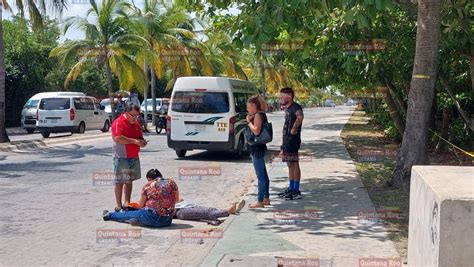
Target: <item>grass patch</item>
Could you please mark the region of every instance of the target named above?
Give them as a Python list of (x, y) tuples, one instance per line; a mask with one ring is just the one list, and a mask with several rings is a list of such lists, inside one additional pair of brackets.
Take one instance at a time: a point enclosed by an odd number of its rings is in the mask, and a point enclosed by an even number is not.
[(396, 248), (402, 259), (406, 259), (407, 255), (408, 231), (408, 217), (409, 197), (407, 192), (388, 186), (394, 167), (400, 144), (397, 141), (386, 138), (383, 131), (371, 122), (371, 117), (360, 110), (356, 110), (352, 115), (342, 132), (341, 136), (352, 158), (373, 203), (377, 210), (394, 210), (399, 211), (399, 218), (384, 220), (384, 224), (391, 240), (395, 243)]

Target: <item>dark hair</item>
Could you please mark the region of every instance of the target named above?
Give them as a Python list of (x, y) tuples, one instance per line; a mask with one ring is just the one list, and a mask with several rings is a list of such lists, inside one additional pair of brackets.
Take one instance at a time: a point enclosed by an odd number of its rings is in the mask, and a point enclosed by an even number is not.
[(161, 173), (158, 169), (151, 169), (147, 172), (146, 177), (149, 178), (154, 179), (159, 178), (163, 178), (163, 177)]
[(139, 106), (132, 102), (130, 102), (126, 104), (125, 108), (125, 112), (129, 112), (133, 110), (138, 111), (136, 112), (140, 112), (140, 106)]
[(293, 89), (289, 87), (284, 87), (286, 88), (282, 88), (280, 91), (280, 93), (283, 93), (291, 95), (291, 96), (293, 99), (295, 94)]

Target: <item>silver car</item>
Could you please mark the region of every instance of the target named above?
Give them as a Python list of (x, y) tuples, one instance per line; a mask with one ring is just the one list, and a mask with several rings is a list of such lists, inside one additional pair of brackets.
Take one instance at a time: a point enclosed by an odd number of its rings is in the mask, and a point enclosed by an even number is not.
[(34, 132), (36, 128), (36, 117), (37, 107), (40, 100), (41, 99), (36, 99), (30, 98), (23, 107), (21, 114), (21, 126), (30, 134)]

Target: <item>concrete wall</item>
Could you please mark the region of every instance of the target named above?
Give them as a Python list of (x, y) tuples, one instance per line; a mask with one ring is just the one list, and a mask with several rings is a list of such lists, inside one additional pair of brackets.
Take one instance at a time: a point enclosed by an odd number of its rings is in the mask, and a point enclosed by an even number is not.
[(412, 168), (410, 198), (409, 231), (408, 254), (408, 266), (474, 266), (474, 167), (438, 166), (415, 166)]

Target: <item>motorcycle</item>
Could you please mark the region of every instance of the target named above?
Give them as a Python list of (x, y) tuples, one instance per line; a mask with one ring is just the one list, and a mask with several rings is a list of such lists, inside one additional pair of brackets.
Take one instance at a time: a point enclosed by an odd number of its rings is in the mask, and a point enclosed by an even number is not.
[(167, 112), (168, 111), (160, 109), (162, 110), (159, 110), (159, 113), (155, 120), (155, 129), (157, 134), (159, 134), (163, 131), (162, 130), (166, 128), (166, 116)]

